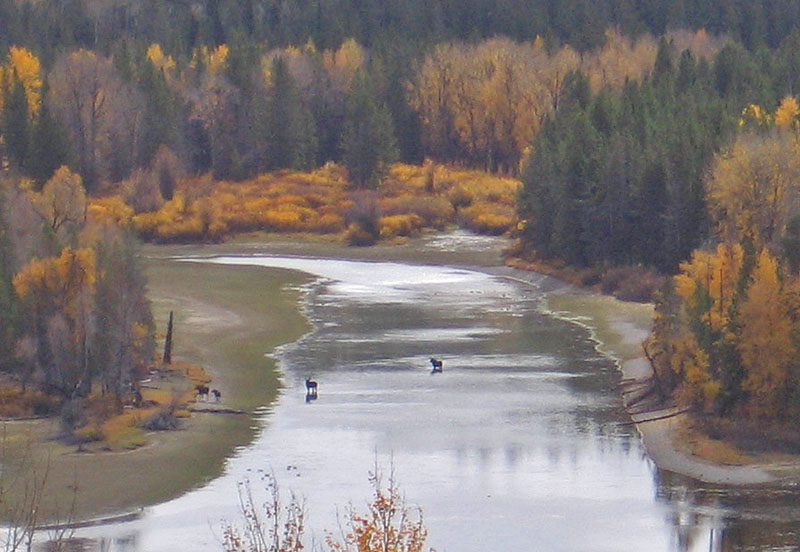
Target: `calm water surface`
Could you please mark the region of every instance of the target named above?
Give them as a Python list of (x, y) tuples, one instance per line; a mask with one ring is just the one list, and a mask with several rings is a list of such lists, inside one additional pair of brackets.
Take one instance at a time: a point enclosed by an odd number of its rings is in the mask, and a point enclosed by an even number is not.
[[(674, 475), (659, 473), (644, 454), (634, 429), (627, 425), (615, 387), (619, 377), (612, 361), (598, 354), (584, 329), (546, 313), (539, 289), (456, 268), (277, 257), (227, 257), (206, 261), (291, 268), (308, 272), (321, 278), (308, 291), (307, 313), (317, 330), (278, 352), (286, 386), (278, 402), (263, 410), (258, 423), (263, 429), (256, 441), (231, 458), (223, 476), (177, 499), (152, 508), (137, 522), (88, 530), (80, 535), (98, 539), (105, 550), (133, 551), (220, 550), (221, 519), (238, 520), (237, 484), (248, 478), (257, 489), (265, 471), (274, 473), (281, 488), (306, 499), (310, 536), (319, 545), (349, 503), (361, 508), (371, 497), (367, 474), (376, 464), (394, 467), (395, 477), (408, 502), (423, 508), (431, 546), (440, 552), (617, 551), (682, 551), (797, 550), (800, 512), (796, 493), (787, 491), (735, 491), (705, 487)], [(306, 402), (303, 381), (309, 375), (319, 382), (318, 400)], [(429, 356), (444, 360), (444, 373), (430, 375)]]

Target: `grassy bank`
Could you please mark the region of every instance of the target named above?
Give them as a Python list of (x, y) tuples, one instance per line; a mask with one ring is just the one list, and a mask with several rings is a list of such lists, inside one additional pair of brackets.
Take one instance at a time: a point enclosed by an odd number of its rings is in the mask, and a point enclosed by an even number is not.
[[(163, 334), (169, 310), (175, 311), (174, 358), (204, 365), (212, 378), (211, 385), (223, 392), (222, 406), (249, 411), (275, 400), (279, 387), (275, 361), (264, 355), (278, 345), (295, 340), (310, 328), (297, 308), (301, 293), (296, 287), (307, 281), (302, 275), (286, 271), (177, 262), (153, 257), (147, 263), (150, 296), (159, 331)], [(50, 420), (6, 423), (6, 458), (10, 467), (22, 459), (28, 468), (35, 465), (38, 476), (46, 474), (46, 485), (40, 512), (40, 520), (63, 520), (71, 508), (72, 486), (78, 486), (73, 516), (81, 519), (156, 503), (178, 495), (216, 476), (235, 447), (249, 442), (253, 436), (251, 416), (196, 413), (177, 431), (149, 434), (147, 447), (127, 452), (83, 454), (50, 438), (58, 432), (58, 421)], [(3, 500), (13, 500), (25, 491), (20, 483)]]

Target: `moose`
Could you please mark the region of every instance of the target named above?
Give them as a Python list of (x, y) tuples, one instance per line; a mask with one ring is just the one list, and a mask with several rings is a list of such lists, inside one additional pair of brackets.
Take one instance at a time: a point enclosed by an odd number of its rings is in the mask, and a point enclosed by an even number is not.
[(198, 398), (204, 396), (206, 401), (208, 400), (209, 392), (210, 391), (208, 386), (202, 385), (196, 385), (195, 387), (197, 395)]
[(432, 369), (431, 374), (440, 373), (442, 373), (443, 369), (443, 363), (442, 361), (435, 358), (430, 358), (430, 362), (432, 366)]
[(316, 396), (318, 388), (318, 382), (314, 381), (307, 377), (305, 381), (306, 391), (307, 391), (307, 395), (312, 396)]

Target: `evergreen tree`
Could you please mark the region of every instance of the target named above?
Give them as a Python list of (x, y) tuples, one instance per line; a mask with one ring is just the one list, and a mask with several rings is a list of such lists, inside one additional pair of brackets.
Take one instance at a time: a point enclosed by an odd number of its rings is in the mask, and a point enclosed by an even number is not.
[(148, 60), (142, 64), (139, 82), (139, 89), (143, 95), (144, 101), (143, 126), (141, 142), (139, 149), (137, 163), (141, 166), (148, 164), (161, 144), (168, 145), (174, 144), (178, 139), (175, 135), (176, 121), (176, 101), (168, 86), (164, 73)]
[(347, 105), (346, 116), (342, 140), (343, 161), (348, 170), (350, 181), (359, 188), (376, 188), (389, 166), (397, 159), (399, 154), (389, 112), (386, 107), (377, 103), (373, 88), (364, 75), (360, 74), (354, 80)]
[(26, 93), (22, 82), (15, 77), (8, 90), (4, 104), (2, 125), (6, 151), (13, 165), (24, 172), (28, 162), (31, 144), (31, 126)]
[(267, 118), (266, 139), (268, 158), (265, 168), (274, 169), (290, 168), (295, 169), (308, 169), (315, 165), (317, 145), (315, 123), (310, 111), (302, 102), (286, 63), (282, 56), (276, 56), (272, 64), (271, 83), (266, 111)]
[(14, 270), (12, 261), (13, 257), (11, 246), (10, 230), (7, 226), (5, 212), (5, 192), (0, 188), (0, 373), (14, 370), (15, 346), (20, 327), (21, 319), (17, 297), (12, 284)]
[(663, 35), (659, 40), (657, 53), (652, 74), (654, 83), (658, 84), (662, 82), (666, 79), (671, 79), (674, 73), (674, 66), (672, 56), (672, 46)]
[(69, 163), (71, 153), (67, 131), (59, 119), (52, 115), (45, 101), (42, 106), (34, 125), (31, 148), (31, 155), (29, 165), (29, 174), (36, 182), (38, 188), (42, 187), (59, 167)]
[(138, 259), (136, 245), (133, 236), (124, 231), (120, 232), (108, 232), (97, 248), (98, 278), (96, 285), (95, 304), (98, 327), (92, 349), (93, 373), (98, 375), (103, 384), (104, 390), (121, 395), (128, 391), (132, 383), (142, 376), (155, 351), (155, 344), (152, 338), (155, 328), (146, 294), (146, 280)]
[(600, 140), (587, 113), (582, 110), (575, 114), (571, 122), (565, 146), (564, 173), (561, 187), (556, 192), (556, 212), (553, 225), (553, 243), (556, 254), (570, 264), (577, 266), (586, 266), (590, 260), (586, 239), (587, 234), (593, 231), (589, 224), (587, 214), (590, 207), (590, 196), (595, 192), (594, 187), (598, 179)]

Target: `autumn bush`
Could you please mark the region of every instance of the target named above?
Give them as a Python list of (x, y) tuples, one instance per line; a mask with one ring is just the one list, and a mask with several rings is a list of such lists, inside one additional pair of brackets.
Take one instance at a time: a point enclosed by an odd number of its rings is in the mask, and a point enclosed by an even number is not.
[(640, 267), (615, 267), (607, 270), (603, 273), (600, 282), (601, 292), (611, 294), (622, 300), (640, 302), (651, 302), (655, 296), (656, 291), (663, 285), (665, 277), (653, 270)]
[[(257, 231), (299, 233), (342, 234), (346, 241), (354, 245), (370, 245), (380, 239), (414, 235), (426, 229), (442, 229), (458, 220), (466, 227), (480, 233), (501, 234), (510, 230), (516, 222), (514, 203), (519, 184), (517, 180), (488, 175), (479, 171), (448, 168), (429, 163), (424, 166), (397, 164), (392, 167), (380, 188), (369, 197), (373, 205), (367, 206), (362, 192), (354, 193), (349, 186), (345, 169), (330, 163), (312, 172), (277, 171), (239, 182), (211, 180), (207, 177), (186, 177), (177, 181), (172, 199), (165, 201), (155, 210), (134, 215), (131, 219), (143, 239), (158, 242), (217, 241), (230, 234)], [(131, 217), (130, 208), (124, 210), (118, 199), (107, 198), (92, 203), (96, 217), (123, 219)]]
[(403, 214), (399, 215), (393, 215), (381, 217), (380, 222), (380, 238), (390, 238), (399, 236), (408, 237), (416, 234), (420, 231), (424, 224), (423, 220), (419, 215), (413, 214)]
[(45, 416), (57, 413), (62, 403), (59, 398), (44, 393), (37, 389), (28, 389), (24, 392), (16, 385), (4, 385), (0, 387), (0, 418), (19, 418), (35, 416)]
[[(314, 546), (314, 550), (330, 552), (424, 552), (427, 535), (421, 509), (407, 504), (400, 491), (391, 472), (388, 482), (384, 482), (381, 472), (377, 468), (368, 475), (374, 493), (364, 512), (350, 505), (339, 524), (339, 534), (327, 532), (323, 548)], [(305, 549), (306, 513), (305, 503), (292, 492), (287, 500), (279, 488), (276, 477), (268, 473), (261, 477), (260, 485), (255, 485), (249, 480), (240, 482), (238, 488), (241, 524), (235, 524), (229, 521), (223, 522), (223, 551), (228, 552), (299, 552)]]

